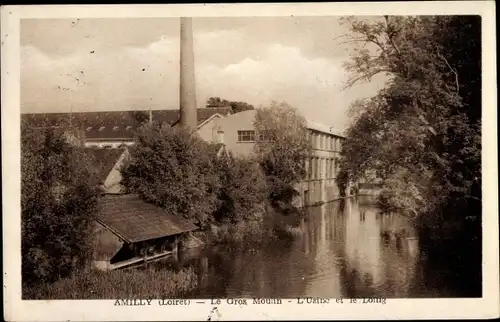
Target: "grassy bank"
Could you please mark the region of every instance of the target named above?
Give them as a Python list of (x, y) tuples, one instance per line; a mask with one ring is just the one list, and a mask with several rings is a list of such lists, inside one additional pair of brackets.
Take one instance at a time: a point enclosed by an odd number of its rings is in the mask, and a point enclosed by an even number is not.
[(303, 214), (297, 210), (284, 213), (269, 206), (266, 212), (257, 218), (263, 218), (259, 220), (242, 221), (237, 223), (226, 223), (218, 225), (212, 225), (211, 229), (205, 233), (205, 239), (207, 243), (228, 245), (232, 247), (237, 247), (243, 245), (260, 245), (271, 242), (276, 241), (277, 239), (289, 241), (299, 238), (302, 234), (302, 230), (300, 223)]
[(54, 283), (29, 287), (23, 287), (23, 299), (106, 299), (129, 298), (156, 298), (179, 297), (191, 290), (197, 287), (198, 282), (196, 272), (192, 269), (183, 269), (176, 272), (168, 270), (159, 270), (152, 268), (145, 270), (137, 269), (103, 272), (88, 268), (76, 272), (70, 277), (61, 279)]

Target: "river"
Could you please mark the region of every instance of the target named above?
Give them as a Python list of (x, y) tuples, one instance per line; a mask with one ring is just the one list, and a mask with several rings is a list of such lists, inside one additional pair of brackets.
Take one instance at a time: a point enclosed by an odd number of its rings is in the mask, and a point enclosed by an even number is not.
[(402, 216), (394, 215), (380, 215), (376, 206), (369, 199), (365, 200), (358, 198), (332, 202), (320, 206), (308, 208), (300, 224), (302, 235), (292, 242), (278, 241), (269, 245), (237, 250), (223, 247), (211, 247), (193, 252), (178, 254), (181, 265), (194, 267), (198, 275), (198, 287), (188, 298), (266, 297), (290, 298), (311, 296), (328, 298), (347, 297), (426, 298), (443, 297), (458, 297), (464, 295), (441, 279), (451, 269), (444, 267), (431, 267), (424, 252), (420, 250), (417, 236), (412, 224)]

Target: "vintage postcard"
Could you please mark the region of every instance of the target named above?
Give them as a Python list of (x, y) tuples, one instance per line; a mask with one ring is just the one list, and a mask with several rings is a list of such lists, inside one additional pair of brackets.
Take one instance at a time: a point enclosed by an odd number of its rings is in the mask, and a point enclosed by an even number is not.
[(6, 6), (1, 8), (2, 171), (3, 217), (4, 319), (8, 321), (117, 321), (421, 319), (488, 318), (499, 317), (498, 195), (495, 4), (491, 1), (424, 2), (45, 6)]

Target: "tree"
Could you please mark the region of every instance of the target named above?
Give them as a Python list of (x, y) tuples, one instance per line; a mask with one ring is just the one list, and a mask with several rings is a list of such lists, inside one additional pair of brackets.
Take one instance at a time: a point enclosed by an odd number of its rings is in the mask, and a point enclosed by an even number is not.
[(261, 169), (254, 159), (235, 157), (231, 154), (228, 158), (224, 157), (218, 159), (218, 171), (221, 183), (221, 188), (218, 196), (219, 202), (219, 206), (215, 215), (215, 219), (220, 222), (228, 221), (233, 224), (245, 221), (259, 220), (263, 218), (264, 209), (264, 205), (267, 198), (266, 193), (265, 177)]
[(69, 144), (67, 138), (68, 128), (31, 129), (26, 124), (22, 124), (21, 133), (21, 167), (22, 255), (22, 271), (23, 285), (53, 281), (70, 273), (75, 267), (84, 265), (91, 249), (92, 239), (92, 226), (98, 195), (98, 191), (90, 185), (89, 178), (93, 175), (88, 166), (88, 161), (82, 147)]
[(174, 215), (197, 221), (202, 225), (211, 221), (213, 212), (217, 209), (217, 196), (220, 185), (216, 170), (215, 155), (212, 148), (196, 134), (191, 134), (180, 127), (160, 126), (156, 124), (146, 124), (139, 131), (136, 137), (136, 145), (130, 149), (130, 160), (122, 171), (124, 186), (130, 191), (138, 194), (147, 201), (162, 207)]
[(253, 110), (254, 106), (245, 102), (237, 101), (229, 101), (225, 99), (221, 99), (220, 97), (210, 97), (207, 101), (207, 107), (231, 107), (231, 109), (232, 113), (236, 113), (248, 110)]
[(480, 103), (480, 21), (477, 16), (393, 17), (386, 16), (374, 23), (347, 18), (354, 36), (350, 36), (348, 41), (361, 44), (352, 60), (345, 67), (352, 73), (347, 86), (370, 79), (381, 72), (390, 77), (385, 87), (375, 97), (352, 106), (356, 113), (353, 123), (347, 131), (348, 137), (343, 147), (341, 170), (353, 182), (369, 171), (374, 171), (385, 183), (388, 190), (399, 192), (400, 200), (393, 196), (385, 200), (399, 210), (414, 218), (421, 224), (428, 227), (439, 227), (453, 221), (455, 228), (468, 226), (463, 212), (457, 211), (464, 207), (473, 210), (468, 216), (478, 219), (480, 215), (481, 160)]
[(255, 153), (266, 177), (270, 200), (273, 202), (283, 201), (290, 202), (295, 192), (295, 185), (299, 183), (304, 177), (306, 173), (305, 162), (309, 156), (311, 147), (308, 137), (308, 133), (306, 121), (299, 113), (296, 109), (285, 103), (277, 103), (273, 102), (271, 106), (257, 109), (254, 124), (257, 141), (255, 145)]
[(134, 120), (140, 124), (144, 124), (149, 121), (149, 113), (146, 111), (130, 111), (131, 115), (132, 116)]

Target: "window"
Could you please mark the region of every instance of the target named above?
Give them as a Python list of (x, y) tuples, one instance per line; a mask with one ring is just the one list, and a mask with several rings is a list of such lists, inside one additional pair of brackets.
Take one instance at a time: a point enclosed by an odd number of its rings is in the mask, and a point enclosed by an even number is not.
[(129, 125), (127, 126), (126, 127), (126, 131), (130, 131), (132, 128), (133, 127)]
[(105, 126), (101, 126), (99, 129), (99, 131), (103, 131), (105, 128)]
[(88, 131), (92, 130), (92, 127), (87, 127), (86, 131)]
[(238, 131), (238, 142), (254, 142), (255, 140), (255, 131), (251, 130), (246, 130), (248, 131)]
[(120, 128), (118, 126), (114, 126), (113, 129), (113, 131), (116, 131)]

